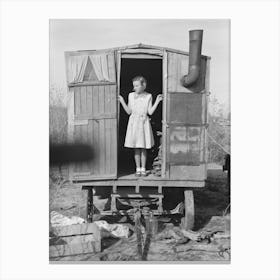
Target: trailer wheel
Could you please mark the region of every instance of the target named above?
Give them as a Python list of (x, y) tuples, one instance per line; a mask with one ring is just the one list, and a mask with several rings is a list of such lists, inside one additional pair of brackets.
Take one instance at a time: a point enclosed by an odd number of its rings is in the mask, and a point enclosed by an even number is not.
[(194, 202), (193, 191), (191, 190), (185, 190), (184, 193), (184, 201), (185, 211), (185, 215), (181, 220), (181, 227), (187, 230), (189, 230), (193, 229), (194, 225)]

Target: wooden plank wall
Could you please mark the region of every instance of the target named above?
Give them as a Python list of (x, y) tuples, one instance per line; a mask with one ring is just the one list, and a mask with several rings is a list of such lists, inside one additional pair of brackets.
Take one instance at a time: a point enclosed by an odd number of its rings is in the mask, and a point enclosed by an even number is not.
[[(74, 114), (77, 125), (75, 125), (74, 132), (74, 137), (76, 142), (79, 141), (90, 145), (93, 149), (94, 159), (89, 162), (85, 162), (80, 164), (76, 164), (75, 173), (88, 175), (89, 174), (98, 176), (112, 176), (116, 175), (117, 169), (117, 112), (116, 108), (117, 104), (116, 95), (116, 85), (93, 85), (91, 86), (80, 86), (74, 88)], [(81, 125), (81, 120), (88, 121)]]

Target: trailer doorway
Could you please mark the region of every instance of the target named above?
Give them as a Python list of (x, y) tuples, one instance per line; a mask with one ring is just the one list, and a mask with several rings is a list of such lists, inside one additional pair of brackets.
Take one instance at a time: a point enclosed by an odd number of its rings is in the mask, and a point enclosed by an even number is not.
[[(128, 101), (128, 94), (133, 91), (132, 79), (136, 76), (140, 75), (145, 77), (147, 81), (147, 86), (146, 91), (153, 95), (153, 103), (155, 102), (156, 96), (162, 92), (162, 58), (121, 58), (120, 83), (120, 92), (127, 104)], [(118, 177), (124, 177), (128, 175), (133, 175), (135, 172), (134, 149), (124, 147), (125, 136), (129, 117), (120, 104), (118, 128)], [(155, 143), (154, 147), (148, 150), (147, 157), (146, 169), (152, 173), (154, 159), (158, 156), (159, 148), (161, 142), (162, 122), (162, 101), (152, 116), (150, 116)]]

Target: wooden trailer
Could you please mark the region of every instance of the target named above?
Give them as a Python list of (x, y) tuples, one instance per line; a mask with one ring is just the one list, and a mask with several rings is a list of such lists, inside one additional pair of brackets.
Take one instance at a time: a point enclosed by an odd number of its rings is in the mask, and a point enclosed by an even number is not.
[[(65, 52), (67, 82), (69, 98), (68, 111), (68, 130), (69, 142), (86, 144), (92, 148), (93, 158), (89, 161), (72, 164), (70, 168), (71, 179), (88, 191), (88, 220), (91, 221), (94, 212), (93, 195), (106, 189), (110, 200), (110, 207), (102, 214), (124, 214), (128, 211), (118, 209), (118, 200), (134, 202), (143, 199), (143, 201), (149, 200), (157, 206), (151, 210), (156, 215), (168, 213), (163, 204), (165, 193), (176, 196), (175, 188), (184, 191), (185, 201), (185, 227), (191, 229), (194, 223), (194, 205), (192, 188), (204, 188), (207, 175), (207, 108), (209, 92), (209, 70), (210, 56), (199, 55), (200, 69), (197, 81), (187, 88), (182, 85), (181, 77), (188, 74), (189, 58), (189, 52), (163, 47), (140, 44), (100, 50), (89, 50)], [(143, 75), (148, 81), (146, 91), (152, 93), (154, 102), (157, 94), (163, 93), (163, 100), (155, 113), (150, 117), (156, 143), (154, 148), (150, 151), (146, 168), (151, 170), (153, 162), (158, 156), (159, 145), (161, 150), (160, 169), (160, 175), (152, 173), (145, 177), (134, 177), (135, 169), (132, 150), (124, 147), (124, 140), (128, 118), (118, 101), (118, 95), (121, 94), (127, 103), (128, 94), (132, 91), (132, 78), (138, 75)], [(137, 207), (146, 207), (144, 202)]]

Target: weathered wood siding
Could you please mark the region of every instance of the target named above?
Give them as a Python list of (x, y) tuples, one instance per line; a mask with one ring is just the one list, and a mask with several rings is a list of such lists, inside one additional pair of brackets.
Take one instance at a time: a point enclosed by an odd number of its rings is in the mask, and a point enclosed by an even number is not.
[(91, 161), (78, 164), (75, 165), (74, 174), (79, 176), (86, 175), (90, 175), (98, 177), (114, 177), (117, 173), (117, 110), (116, 89), (116, 85), (94, 85), (90, 86), (78, 86), (74, 88), (74, 138), (75, 142), (80, 142), (88, 144), (92, 147), (94, 157)]
[(166, 135), (166, 168), (167, 178), (174, 179), (179, 179), (202, 180), (206, 178), (205, 166), (206, 160), (206, 147), (205, 143), (206, 135), (207, 111), (207, 95), (204, 93), (207, 91), (206, 76), (206, 70), (207, 62), (206, 58), (201, 58), (201, 70), (200, 75), (197, 81), (192, 87), (187, 89), (181, 85), (180, 80), (182, 76), (188, 74), (188, 67), (189, 59), (188, 55), (171, 52), (167, 52), (167, 81), (166, 100), (167, 104), (166, 117), (167, 128)]

